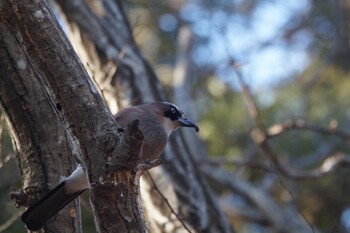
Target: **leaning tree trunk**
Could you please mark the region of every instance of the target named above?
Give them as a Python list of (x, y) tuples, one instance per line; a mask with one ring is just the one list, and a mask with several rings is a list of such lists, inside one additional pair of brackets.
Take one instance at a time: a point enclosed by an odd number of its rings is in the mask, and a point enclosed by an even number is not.
[[(0, 0), (0, 105), (10, 127), (14, 145), (24, 183), (24, 191), (12, 194), (19, 205), (31, 204), (59, 182), (59, 175), (70, 173), (76, 164), (75, 160), (81, 161), (87, 172), (91, 187), (91, 197), (98, 232), (146, 232), (139, 200), (138, 174), (134, 172), (142, 141), (142, 137), (135, 122), (125, 130), (118, 130), (118, 126), (77, 57), (46, 2), (42, 1), (17, 0), (9, 1)], [(81, 232), (78, 206), (72, 205), (63, 210), (45, 226), (44, 232)]]
[[(23, 197), (21, 205), (26, 204), (30, 205), (46, 193), (59, 182), (60, 176), (69, 174), (74, 168), (74, 161), (73, 156), (76, 144), (61, 122), (57, 120), (58, 108), (61, 109), (59, 102), (49, 101), (48, 93), (44, 91), (46, 89), (40, 78), (46, 74), (37, 69), (44, 64), (28, 57), (26, 51), (28, 47), (33, 46), (33, 49), (41, 47), (35, 54), (36, 57), (48, 55), (41, 54), (47, 45), (38, 44), (28, 43), (32, 36), (39, 33), (40, 27), (31, 27), (33, 23), (28, 19), (28, 15), (35, 12), (29, 12), (29, 9), (14, 11), (14, 5), (8, 5), (6, 1), (1, 1), (0, 10), (0, 100), (2, 111), (7, 117), (7, 122), (10, 127), (12, 138), (24, 184), (24, 195), (29, 197), (28, 201)], [(45, 226), (46, 232), (57, 232), (61, 230), (65, 232), (81, 232), (81, 224), (76, 216), (80, 211), (78, 203), (74, 203), (64, 210)], [(37, 5), (37, 20), (44, 17), (41, 7)], [(16, 13), (20, 14), (23, 20), (29, 20), (23, 25)], [(57, 69), (55, 67), (47, 67), (46, 72)], [(45, 22), (40, 25), (45, 27)], [(28, 53), (33, 56), (33, 52)]]
[[(164, 91), (150, 65), (145, 61), (136, 45), (121, 1), (94, 1), (93, 6), (91, 1), (77, 0), (79, 1), (61, 0), (56, 2), (62, 12), (68, 28), (70, 40), (87, 67), (98, 83), (107, 100), (112, 111), (117, 109), (116, 102), (120, 106), (158, 100), (164, 101), (168, 100)], [(192, 148), (181, 132), (176, 132), (177, 136), (172, 138), (166, 150), (162, 166), (151, 170), (151, 174), (158, 187), (170, 202), (172, 206), (179, 215), (193, 230), (201, 232), (234, 232), (223, 211), (218, 207), (217, 199), (204, 178), (194, 161), (202, 153), (201, 148)], [(144, 200), (145, 211), (151, 232), (175, 232), (182, 228), (180, 221), (175, 217), (164, 201), (155, 190), (151, 181), (145, 176), (142, 196)], [(191, 137), (196, 137), (193, 133)]]

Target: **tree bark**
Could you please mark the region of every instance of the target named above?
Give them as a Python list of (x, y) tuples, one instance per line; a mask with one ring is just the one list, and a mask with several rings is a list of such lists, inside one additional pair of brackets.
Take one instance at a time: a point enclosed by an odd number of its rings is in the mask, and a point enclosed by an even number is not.
[[(99, 232), (136, 232), (145, 232), (142, 213), (140, 209), (138, 180), (140, 175), (136, 172), (136, 164), (142, 142), (142, 137), (135, 122), (125, 130), (120, 130), (79, 60), (45, 1), (8, 1), (0, 0), (0, 104), (10, 127), (22, 176), (24, 181), (24, 191), (15, 196), (19, 205), (31, 204), (57, 183), (60, 174), (68, 174), (75, 166), (75, 160), (82, 162), (87, 172), (91, 187), (91, 193), (97, 228)], [(78, 207), (72, 205), (59, 213), (46, 227), (44, 232), (81, 232)]]
[[(121, 1), (95, 1), (93, 7), (90, 1), (67, 1), (56, 1), (63, 13), (68, 25), (68, 34), (80, 57), (88, 67), (106, 96), (110, 109), (119, 109), (115, 106), (115, 102), (121, 106), (157, 100), (166, 101), (168, 99), (157, 78), (150, 66), (142, 56), (134, 41), (130, 27)], [(164, 162), (162, 166), (152, 169), (150, 173), (156, 182), (158, 187), (170, 202), (172, 206), (179, 215), (193, 231), (204, 232), (234, 232), (223, 211), (218, 207), (217, 199), (195, 163), (195, 158), (201, 155), (201, 148), (192, 148), (186, 141), (182, 133), (178, 132), (176, 136), (171, 139), (164, 155)], [(183, 228), (179, 220), (175, 218), (165, 202), (155, 190), (152, 183), (145, 177), (142, 189), (145, 211), (151, 232), (182, 232)], [(84, 49), (80, 49), (82, 45)]]
[[(48, 49), (50, 44), (44, 43), (45, 37), (39, 45), (30, 41), (43, 29), (51, 26), (49, 21), (43, 20), (45, 7), (43, 3), (37, 5), (30, 8), (23, 9), (20, 3), (1, 1), (0, 12), (0, 70), (1, 74), (0, 85), (0, 101), (2, 112), (6, 115), (7, 122), (10, 127), (14, 146), (23, 180), (24, 192), (28, 200), (23, 199), (19, 204), (31, 205), (58, 183), (61, 175), (68, 175), (74, 168), (75, 161), (73, 156), (76, 145), (62, 123), (56, 118), (62, 108), (60, 103), (53, 100), (50, 95), (54, 94), (46, 91), (47, 86), (42, 81), (42, 77), (53, 70), (58, 67), (38, 68), (47, 65), (52, 65), (39, 60), (50, 56)], [(75, 203), (64, 209), (44, 227), (49, 232), (81, 232), (81, 225), (77, 216), (80, 211), (79, 205)], [(38, 25), (33, 21), (41, 21)], [(40, 59), (31, 59), (35, 56)], [(32, 5), (26, 3), (22, 5)]]

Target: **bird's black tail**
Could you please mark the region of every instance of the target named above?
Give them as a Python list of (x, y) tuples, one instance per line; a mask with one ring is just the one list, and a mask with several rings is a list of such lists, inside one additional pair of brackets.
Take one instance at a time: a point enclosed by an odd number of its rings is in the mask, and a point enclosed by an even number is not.
[(75, 198), (81, 194), (86, 189), (71, 193), (67, 193), (65, 189), (65, 181), (64, 181), (58, 185), (45, 196), (32, 206), (30, 207), (22, 214), (21, 219), (26, 225), (28, 230), (36, 231), (43, 227), (44, 224), (55, 214), (64, 207)]

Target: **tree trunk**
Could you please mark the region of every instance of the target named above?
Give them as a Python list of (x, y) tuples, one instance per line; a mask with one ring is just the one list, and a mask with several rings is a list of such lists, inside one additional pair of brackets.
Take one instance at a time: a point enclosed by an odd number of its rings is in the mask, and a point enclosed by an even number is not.
[[(58, 38), (43, 38), (38, 44), (31, 40), (39, 35), (44, 28), (53, 31), (50, 21), (44, 19), (45, 15), (49, 14), (43, 3), (34, 6), (30, 8), (24, 8), (20, 5), (30, 6), (32, 3), (11, 3), (11, 5), (6, 1), (1, 1), (0, 40), (0, 68), (1, 76), (0, 93), (2, 112), (6, 115), (7, 122), (10, 127), (14, 146), (23, 180), (24, 194), (28, 197), (28, 201), (24, 199), (21, 204), (31, 205), (58, 183), (61, 175), (67, 175), (74, 169), (75, 163), (73, 155), (77, 145), (63, 124), (57, 118), (62, 108), (61, 103), (54, 100), (48, 92), (46, 84), (42, 82), (45, 75), (52, 76), (51, 70), (55, 70), (56, 75), (65, 66), (59, 67), (54, 63), (46, 63), (42, 60), (54, 54), (47, 48), (51, 45), (44, 40), (58, 40)], [(81, 232), (81, 225), (78, 216), (80, 211), (78, 203), (76, 202), (63, 210), (50, 221), (44, 228), (49, 232)], [(42, 21), (36, 25), (35, 21)]]
[[(138, 174), (134, 172), (142, 140), (136, 121), (124, 131), (118, 130), (118, 126), (95, 88), (45, 1), (8, 1), (0, 0), (0, 104), (9, 124), (24, 184), (24, 191), (15, 195), (17, 204), (22, 205), (31, 204), (58, 183), (59, 175), (69, 173), (76, 165), (75, 160), (82, 162), (87, 172), (91, 187), (92, 201), (98, 232), (139, 232), (146, 232), (139, 203)], [(45, 226), (45, 232), (81, 232), (78, 206), (71, 205), (63, 210)], [(115, 159), (116, 154), (121, 160)], [(114, 165), (109, 163), (115, 161)]]
[[(95, 1), (93, 6), (90, 1), (74, 1), (65, 0), (56, 1), (64, 15), (68, 26), (68, 34), (79, 55), (95, 78), (106, 98), (112, 111), (117, 109), (116, 103), (122, 106), (157, 100), (166, 101), (168, 99), (157, 78), (150, 66), (142, 56), (133, 39), (131, 30), (124, 11), (122, 1)], [(202, 148), (191, 148), (180, 131), (171, 139), (164, 155), (164, 162), (162, 166), (152, 169), (150, 173), (156, 182), (157, 186), (170, 202), (173, 208), (193, 231), (206, 232), (234, 232), (225, 215), (218, 206), (217, 199), (195, 163), (195, 158), (202, 156)], [(151, 232), (180, 232), (184, 230), (179, 219), (175, 218), (172, 212), (154, 188), (152, 182), (145, 176), (144, 183), (142, 187), (142, 197)], [(182, 103), (177, 103), (180, 107)], [(193, 133), (191, 137), (196, 137)]]

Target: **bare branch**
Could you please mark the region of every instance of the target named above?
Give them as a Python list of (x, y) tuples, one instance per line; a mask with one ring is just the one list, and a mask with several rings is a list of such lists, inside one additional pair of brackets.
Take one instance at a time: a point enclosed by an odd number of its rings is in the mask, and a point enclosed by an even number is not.
[(311, 124), (309, 124), (303, 120), (296, 120), (298, 121), (293, 121), (285, 123), (279, 123), (272, 126), (267, 129), (267, 136), (270, 137), (275, 137), (285, 133), (288, 131), (293, 130), (306, 130), (311, 131), (317, 133), (335, 136), (339, 137), (346, 140), (350, 140), (350, 134), (339, 129), (335, 127), (332, 127), (326, 128)]
[[(242, 180), (238, 177), (233, 174), (223, 170), (224, 169), (217, 168), (210, 166), (203, 165), (199, 167), (206, 175), (207, 177), (215, 183), (220, 184), (220, 186), (226, 187), (236, 193), (240, 194), (244, 197), (248, 199), (259, 211), (263, 215), (267, 222), (273, 226), (276, 230), (276, 232), (301, 232), (308, 232), (310, 231), (306, 224), (302, 221), (298, 215), (299, 213), (294, 212), (292, 218), (277, 204), (269, 194), (254, 186)], [(291, 218), (294, 221), (290, 221)]]
[(292, 179), (311, 179), (320, 178), (333, 172), (341, 165), (349, 165), (350, 159), (345, 156), (346, 155), (341, 154), (337, 154), (328, 158), (324, 160), (321, 166), (315, 169), (308, 171), (299, 170), (294, 169), (287, 165), (280, 163), (275, 153), (267, 142), (267, 139), (260, 142), (256, 139), (254, 140), (265, 155), (267, 155), (270, 160), (272, 164), (279, 174)]

